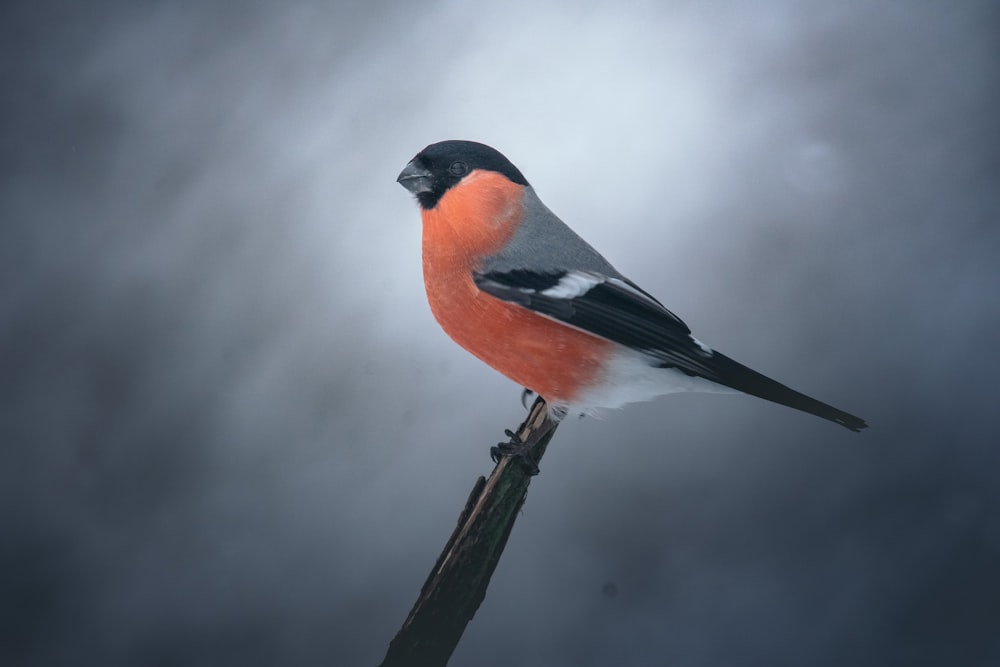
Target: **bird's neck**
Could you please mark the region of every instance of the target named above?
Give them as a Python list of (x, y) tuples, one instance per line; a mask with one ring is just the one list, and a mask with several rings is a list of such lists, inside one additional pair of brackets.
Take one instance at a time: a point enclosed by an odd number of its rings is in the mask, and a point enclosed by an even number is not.
[(523, 217), (524, 187), (512, 182), (500, 174), (488, 171), (474, 171), (445, 194), (434, 208), (422, 212), (423, 230), (423, 250), (425, 265), (429, 261), (436, 263), (443, 261), (450, 265), (459, 264), (466, 271), (473, 270), (481, 259), (496, 253), (511, 239)]

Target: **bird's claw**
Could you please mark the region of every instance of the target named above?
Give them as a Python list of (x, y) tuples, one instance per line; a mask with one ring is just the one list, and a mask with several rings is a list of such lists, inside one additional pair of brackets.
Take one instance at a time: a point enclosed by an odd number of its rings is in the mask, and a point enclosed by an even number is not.
[(509, 441), (500, 443), (490, 449), (491, 460), (495, 463), (499, 463), (501, 458), (508, 457), (517, 457), (524, 467), (528, 475), (533, 476), (537, 475), (540, 471), (538, 465), (530, 455), (531, 448), (533, 443), (524, 442), (517, 434), (509, 429), (505, 429), (504, 433), (509, 439)]

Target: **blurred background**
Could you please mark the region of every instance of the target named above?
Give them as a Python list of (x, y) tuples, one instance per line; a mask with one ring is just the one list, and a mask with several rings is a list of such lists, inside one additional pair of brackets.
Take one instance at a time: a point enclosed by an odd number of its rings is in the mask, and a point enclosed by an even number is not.
[(415, 152), (442, 138), (467, 138), (492, 144), (519, 166), (546, 204), (717, 349), (806, 393), (868, 419), (871, 429), (858, 435), (807, 415), (744, 396), (678, 395), (560, 427), (486, 597), (451, 662), (455, 665), (1000, 665), (1000, 447), (997, 434), (1000, 313), (1000, 9), (994, 2), (679, 2), (292, 2), (6, 2), (0, 10), (0, 659), (3, 665), (375, 665), (404, 619), (478, 475), (491, 471), (487, 450), (523, 417), (518, 388), (454, 345), (434, 323), (423, 296), (417, 205), (393, 179)]

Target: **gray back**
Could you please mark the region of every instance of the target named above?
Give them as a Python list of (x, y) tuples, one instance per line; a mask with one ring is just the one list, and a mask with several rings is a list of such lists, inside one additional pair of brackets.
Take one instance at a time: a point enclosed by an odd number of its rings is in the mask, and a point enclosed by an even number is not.
[(549, 273), (567, 270), (590, 271), (617, 278), (625, 279), (609, 262), (564, 223), (542, 203), (530, 185), (524, 188), (524, 219), (508, 245), (500, 252), (486, 259), (481, 269), (484, 272), (505, 272), (518, 269)]

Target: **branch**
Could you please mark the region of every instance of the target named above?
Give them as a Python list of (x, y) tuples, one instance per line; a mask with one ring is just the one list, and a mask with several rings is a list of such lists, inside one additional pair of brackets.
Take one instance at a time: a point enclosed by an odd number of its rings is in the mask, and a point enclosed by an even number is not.
[[(488, 479), (478, 478), (459, 518), (457, 526), (438, 559), (405, 622), (391, 643), (380, 667), (443, 667), (451, 656), (463, 633), (484, 598), (489, 583), (526, 496), (531, 475), (524, 463), (516, 457), (503, 457)], [(532, 406), (528, 416), (516, 433), (521, 442), (531, 444), (531, 456), (537, 463), (542, 457), (558, 424), (549, 419), (545, 402), (539, 397)]]

